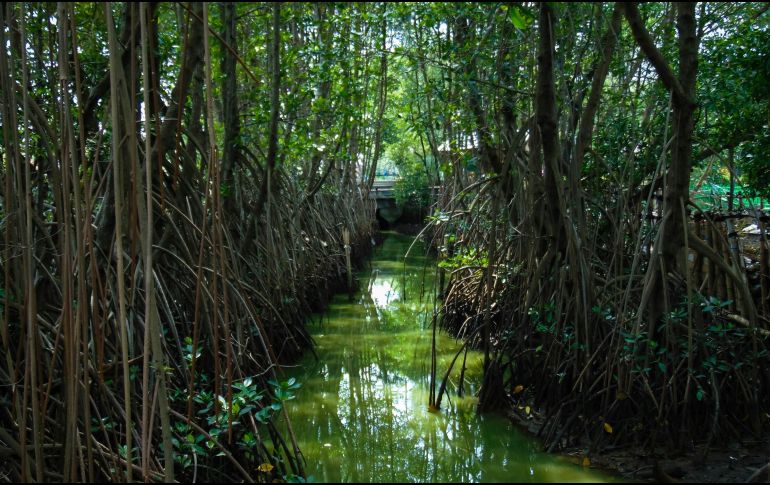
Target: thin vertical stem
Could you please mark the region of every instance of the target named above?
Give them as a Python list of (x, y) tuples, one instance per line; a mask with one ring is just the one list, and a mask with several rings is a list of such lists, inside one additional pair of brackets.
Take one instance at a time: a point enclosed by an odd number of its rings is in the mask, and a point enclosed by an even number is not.
[(108, 31), (110, 62), (111, 115), (113, 132), (112, 137), (112, 166), (113, 174), (115, 234), (117, 267), (116, 273), (118, 292), (118, 322), (120, 333), (121, 355), (123, 374), (126, 456), (126, 481), (131, 483), (133, 458), (132, 443), (132, 404), (129, 365), (128, 328), (126, 304), (123, 253), (124, 255), (123, 242), (123, 159), (121, 150), (120, 119), (118, 105), (119, 94), (118, 87), (120, 81), (124, 81), (124, 74), (120, 61), (117, 41), (111, 9), (111, 2), (106, 2), (105, 11)]
[(64, 277), (62, 284), (63, 303), (62, 312), (62, 323), (64, 338), (64, 369), (66, 417), (65, 422), (64, 480), (73, 481), (77, 479), (77, 465), (76, 454), (80, 446), (80, 437), (77, 430), (79, 355), (79, 332), (76, 326), (77, 316), (73, 316), (73, 299), (76, 295), (73, 282), (72, 256), (73, 240), (71, 224), (72, 216), (71, 196), (72, 192), (72, 175), (74, 171), (72, 153), (72, 121), (70, 115), (69, 95), (68, 50), (67, 28), (68, 20), (66, 3), (60, 1), (57, 5), (59, 88), (60, 110), (60, 126), (62, 130), (61, 146), (60, 150), (61, 170), (62, 217), (60, 223), (63, 227), (63, 235), (61, 247), (61, 266)]
[[(152, 102), (150, 98), (150, 78), (151, 60), (149, 52), (150, 43), (147, 30), (149, 19), (147, 13), (148, 3), (139, 4), (140, 30), (142, 49), (142, 66), (145, 145), (144, 184), (137, 173), (136, 193), (139, 212), (140, 233), (143, 237), (141, 242), (144, 261), (145, 310), (144, 363), (143, 387), (145, 400), (143, 404), (143, 470), (145, 480), (149, 480), (149, 451), (152, 443), (152, 418), (155, 400), (149, 401), (149, 358), (151, 357), (155, 380), (155, 387), (157, 391), (164, 453), (164, 479), (168, 482), (174, 482), (174, 472), (173, 447), (171, 439), (168, 398), (162, 345), (160, 339), (160, 318), (158, 312), (154, 284), (153, 253), (153, 220), (152, 147), (151, 143), (152, 127)], [(145, 201), (141, 200), (142, 187), (145, 192)]]
[(33, 250), (35, 243), (33, 235), (31, 173), (31, 166), (33, 162), (30, 157), (29, 106), (29, 97), (28, 88), (29, 78), (26, 49), (26, 28), (24, 4), (20, 3), (21, 64), (22, 70), (23, 119), (25, 147), (24, 172), (25, 217), (25, 234), (24, 255), (26, 291), (26, 303), (28, 327), (27, 337), (31, 391), (31, 400), (33, 420), (33, 440), (35, 455), (35, 463), (37, 482), (43, 482), (44, 460), (42, 449), (41, 438), (43, 432), (38, 397), (38, 349), (37, 306), (35, 284), (35, 261)]

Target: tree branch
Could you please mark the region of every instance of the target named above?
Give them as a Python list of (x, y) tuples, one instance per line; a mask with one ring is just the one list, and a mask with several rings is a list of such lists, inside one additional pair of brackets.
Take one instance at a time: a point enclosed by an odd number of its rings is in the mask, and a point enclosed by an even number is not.
[(630, 27), (635, 40), (657, 72), (661, 80), (669, 91), (673, 91), (675, 96), (681, 99), (685, 98), (684, 90), (679, 81), (661, 52), (655, 45), (640, 16), (638, 6), (635, 2), (623, 4), (624, 13)]

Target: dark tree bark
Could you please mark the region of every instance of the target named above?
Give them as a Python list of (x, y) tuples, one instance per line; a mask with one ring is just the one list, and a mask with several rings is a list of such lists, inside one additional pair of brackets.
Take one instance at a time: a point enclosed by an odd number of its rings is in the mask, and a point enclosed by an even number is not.
[[(138, 46), (140, 41), (138, 16), (134, 15), (134, 10), (130, 3), (126, 3), (124, 15), (123, 25), (120, 36), (120, 44), (126, 46), (121, 55), (121, 63), (124, 72), (129, 72), (131, 64), (134, 60), (131, 55), (131, 50), (128, 45), (133, 41), (134, 47)], [(87, 138), (98, 129), (96, 114), (96, 109), (99, 103), (108, 92), (110, 88), (110, 73), (108, 69), (101, 79), (91, 90), (84, 104), (83, 115), (83, 121), (85, 128)]]
[(225, 131), (224, 138), (222, 168), (222, 182), (231, 192), (225, 199), (225, 210), (232, 215), (235, 208), (235, 198), (233, 194), (233, 172), (240, 162), (242, 154), (240, 148), (240, 115), (237, 88), (236, 55), (234, 51), (237, 47), (235, 19), (235, 2), (225, 2), (220, 5), (223, 27), (222, 39), (231, 49), (223, 48), (222, 53), (221, 69), (224, 77), (224, 85), (222, 89), (222, 95), (224, 126)]
[[(270, 193), (274, 189), (272, 181), (277, 158), (278, 146), (278, 130), (280, 107), (280, 7), (280, 3), (274, 3), (272, 7), (272, 33), (269, 46), (271, 82), (270, 101), (271, 110), (268, 139), (268, 149), (266, 157), (266, 174), (262, 182), (259, 196), (253, 216), (254, 218), (259, 217)], [(247, 233), (245, 245), (250, 238), (251, 229)]]
[(666, 188), (664, 197), (662, 226), (658, 238), (657, 259), (649, 264), (653, 275), (648, 279), (650, 287), (646, 289), (643, 304), (649, 303), (649, 319), (653, 333), (657, 319), (664, 310), (665, 274), (661, 272), (659, 261), (663, 263), (666, 272), (671, 271), (686, 275), (687, 267), (684, 233), (688, 229), (684, 209), (689, 200), (689, 189), (693, 142), (694, 114), (696, 108), (695, 87), (698, 63), (695, 12), (695, 2), (676, 3), (677, 17), (679, 64), (679, 72), (677, 76), (656, 46), (645, 27), (635, 3), (624, 4), (623, 9), (635, 40), (657, 72), (660, 79), (672, 95), (674, 144), (672, 144), (671, 161), (666, 174)]
[(196, 68), (202, 62), (203, 54), (203, 34), (201, 24), (202, 4), (197, 2), (190, 5), (193, 18), (189, 30), (189, 36), (177, 80), (170, 97), (170, 104), (165, 114), (164, 120), (160, 127), (159, 134), (152, 147), (152, 155), (154, 160), (164, 158), (166, 153), (175, 145), (177, 131), (186, 102), (192, 78)]
[(540, 136), (543, 158), (543, 176), (548, 235), (561, 252), (565, 243), (564, 228), (561, 222), (562, 191), (560, 187), (561, 174), (559, 169), (561, 165), (560, 146), (558, 131), (558, 118), (556, 106), (555, 85), (553, 74), (554, 55), (554, 44), (553, 46), (555, 16), (552, 7), (544, 2), (540, 4), (539, 28), (540, 32), (536, 102), (536, 121)]

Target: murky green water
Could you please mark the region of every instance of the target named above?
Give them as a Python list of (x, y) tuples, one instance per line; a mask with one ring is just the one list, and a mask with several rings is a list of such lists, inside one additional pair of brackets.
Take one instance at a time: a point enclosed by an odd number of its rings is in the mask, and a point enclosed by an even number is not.
[[(338, 295), (322, 317), (316, 316), (311, 327), (317, 346), (318, 361), (309, 354), (291, 374), (303, 383), (289, 407), (293, 427), (307, 462), (306, 472), (319, 482), (449, 482), (606, 481), (607, 477), (570, 463), (563, 458), (539, 453), (538, 444), (512, 426), (506, 418), (493, 416), (476, 417), (474, 397), (457, 398), (456, 386), (459, 376), (460, 361), (448, 387), (450, 402), (445, 395), (441, 413), (429, 413), (427, 407), (430, 361), (432, 298), (431, 292), (434, 274), (421, 246), (415, 245), (405, 265), (403, 257), (413, 238), (390, 233), (384, 244), (376, 249), (370, 268), (359, 273), (363, 289), (350, 303), (346, 295)], [(479, 384), (481, 353), (468, 352), (465, 394), (473, 397)], [(438, 369), (441, 376), (461, 344), (442, 333), (438, 341)]]

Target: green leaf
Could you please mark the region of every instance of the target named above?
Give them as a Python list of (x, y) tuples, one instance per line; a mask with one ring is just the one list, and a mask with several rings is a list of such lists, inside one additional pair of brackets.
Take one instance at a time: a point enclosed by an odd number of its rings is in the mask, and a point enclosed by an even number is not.
[(509, 13), (509, 17), (514, 26), (519, 30), (523, 30), (527, 25), (526, 21), (522, 15), (520, 9), (514, 6), (514, 7), (508, 9)]

